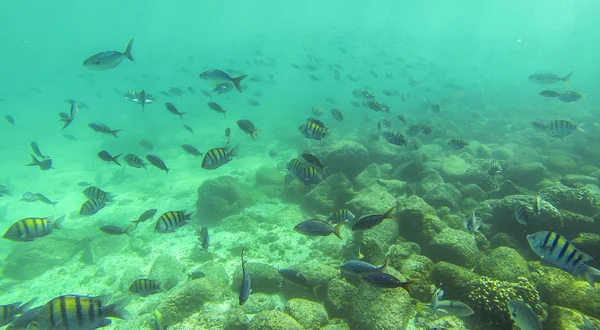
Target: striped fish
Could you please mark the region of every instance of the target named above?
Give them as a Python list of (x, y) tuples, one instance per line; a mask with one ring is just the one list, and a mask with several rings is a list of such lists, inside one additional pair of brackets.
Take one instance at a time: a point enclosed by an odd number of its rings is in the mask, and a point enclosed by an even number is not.
[(113, 317), (123, 319), (129, 318), (129, 314), (123, 310), (129, 301), (129, 299), (124, 299), (105, 306), (103, 303), (104, 297), (93, 297), (74, 295), (64, 295), (55, 298), (46, 303), (40, 310), (28, 326), (31, 329), (73, 330), (91, 330), (109, 325), (112, 321), (107, 317)]
[(99, 188), (94, 186), (91, 186), (87, 188), (82, 192), (85, 197), (91, 200), (92, 199), (99, 199), (103, 200), (107, 202), (112, 201), (112, 198), (110, 193), (104, 191)]
[(232, 160), (237, 155), (237, 151), (238, 145), (232, 149), (224, 148), (214, 148), (206, 152), (203, 159), (201, 167), (205, 169), (210, 169), (208, 170), (216, 169)]
[(322, 122), (316, 119), (312, 118), (308, 118), (306, 122), (297, 129), (306, 137), (310, 139), (321, 140), (326, 137), (330, 133), (330, 129), (326, 127)]
[(553, 120), (546, 126), (547, 132), (549, 136), (561, 139), (571, 134), (576, 131), (584, 132), (583, 130), (569, 121), (565, 120)]
[(394, 130), (390, 130), (382, 133), (385, 139), (388, 143), (400, 146), (404, 146), (408, 145), (406, 140), (402, 134)]
[(523, 225), (527, 225), (528, 221), (527, 207), (522, 204), (516, 204), (514, 208), (514, 212), (515, 218), (517, 222)]
[(171, 232), (180, 227), (186, 224), (189, 219), (190, 221), (191, 213), (185, 214), (185, 209), (180, 211), (169, 211), (162, 214), (159, 218), (156, 224), (155, 229), (156, 232), (163, 233)]
[(21, 305), (21, 302), (5, 305), (0, 305), (0, 328), (10, 323), (16, 319), (16, 316), (22, 314), (27, 311), (36, 299), (35, 298)]
[(98, 199), (90, 199), (84, 202), (80, 208), (79, 214), (82, 215), (91, 215), (95, 214), (100, 210), (106, 206), (106, 202), (105, 200), (101, 198), (96, 198)]
[(61, 224), (65, 217), (64, 215), (54, 221), (53, 221), (52, 217), (42, 218), (28, 218), (22, 219), (11, 225), (3, 237), (12, 241), (25, 242), (33, 241), (34, 239), (46, 236), (52, 233), (53, 229), (63, 229)]
[(454, 138), (450, 140), (448, 144), (453, 148), (456, 149), (461, 149), (467, 146), (468, 146), (468, 142), (465, 141), (461, 139), (455, 138)]
[(332, 117), (336, 120), (340, 122), (343, 122), (344, 120), (344, 116), (340, 109), (335, 109), (335, 108), (330, 110)]
[(146, 296), (160, 292), (162, 290), (159, 284), (154, 280), (142, 278), (143, 279), (138, 279), (133, 282), (129, 288), (129, 292), (143, 296)]
[(124, 158), (127, 164), (128, 165), (135, 168), (142, 168), (146, 169), (147, 164), (143, 162), (143, 160), (137, 156), (133, 154), (127, 154)]
[(585, 262), (593, 260), (593, 258), (585, 253), (577, 249), (569, 240), (557, 233), (546, 231), (542, 231), (527, 236), (528, 243), (532, 249), (538, 256), (542, 257), (545, 262), (552, 264), (568, 272), (574, 276), (583, 275), (592, 287), (596, 276), (600, 276), (600, 270), (586, 265)]
[(355, 219), (355, 215), (349, 210), (347, 209), (340, 209), (330, 214), (328, 218), (328, 221), (336, 223), (341, 222), (346, 222), (351, 221)]
[(299, 159), (294, 158), (288, 162), (287, 167), (288, 173), (301, 181), (307, 185), (318, 183), (322, 181), (322, 172), (318, 168), (311, 166), (306, 165), (302, 163)]

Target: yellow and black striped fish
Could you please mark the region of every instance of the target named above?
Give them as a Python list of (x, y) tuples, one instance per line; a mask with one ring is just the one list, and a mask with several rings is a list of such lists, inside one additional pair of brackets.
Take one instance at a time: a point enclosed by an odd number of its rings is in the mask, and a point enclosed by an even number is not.
[(64, 215), (54, 221), (53, 221), (52, 217), (42, 218), (28, 218), (22, 219), (11, 225), (3, 237), (10, 240), (21, 242), (25, 242), (32, 241), (37, 238), (43, 237), (51, 234), (53, 229), (63, 229), (61, 224), (65, 217)]
[(161, 233), (171, 232), (180, 227), (186, 224), (186, 223), (191, 217), (191, 213), (186, 214), (184, 209), (180, 211), (169, 211), (162, 214), (159, 218), (155, 227), (155, 231)]
[(583, 130), (576, 125), (569, 121), (565, 120), (552, 120), (546, 127), (548, 135), (552, 137), (561, 138), (561, 139), (571, 134), (576, 131), (584, 132)]
[(461, 149), (467, 146), (468, 146), (468, 142), (465, 141), (461, 139), (455, 138), (454, 138), (450, 140), (448, 144), (453, 148), (456, 149)]
[(22, 314), (27, 311), (37, 298), (35, 298), (21, 305), (21, 302), (5, 305), (0, 305), (0, 328), (10, 323), (16, 319), (16, 316)]
[(308, 185), (321, 182), (322, 180), (322, 172), (319, 168), (303, 164), (298, 158), (294, 158), (288, 162), (287, 167), (288, 173), (301, 181), (305, 184)]
[(111, 201), (111, 194), (100, 189), (100, 188), (93, 186), (91, 186), (87, 188), (82, 192), (85, 197), (91, 200), (92, 199), (101, 199), (107, 202)]
[(237, 154), (237, 149), (239, 145), (231, 149), (225, 148), (214, 148), (206, 152), (203, 159), (201, 167), (205, 169), (210, 169), (208, 170), (216, 169), (232, 160)]
[(298, 127), (298, 131), (300, 131), (305, 137), (310, 139), (321, 140), (325, 137), (330, 134), (330, 129), (326, 127), (321, 121), (313, 118), (309, 118), (304, 124)]
[(46, 329), (59, 330), (84, 330), (100, 328), (111, 324), (111, 320), (107, 317), (126, 319), (130, 316), (124, 309), (130, 300), (126, 298), (105, 306), (102, 301), (106, 298), (100, 297), (93, 297), (74, 295), (62, 295), (51, 300), (42, 306), (27, 328), (31, 329), (48, 330)]
[(340, 109), (336, 109), (335, 108), (330, 110), (331, 113), (333, 118), (338, 121), (341, 122), (345, 121), (344, 120), (344, 116)]
[(351, 221), (355, 219), (355, 216), (350, 210), (346, 209), (339, 209), (329, 215), (328, 220), (334, 223), (345, 222)]
[(584, 98), (584, 94), (574, 91), (567, 91), (557, 96), (560, 101), (569, 103), (570, 102), (574, 102)]
[(133, 154), (127, 154), (124, 158), (127, 164), (128, 165), (135, 168), (142, 168), (146, 169), (147, 164), (140, 158), (137, 156)]
[(90, 199), (84, 202), (80, 208), (79, 214), (82, 215), (91, 215), (95, 214), (100, 210), (106, 206), (106, 201), (102, 198), (99, 198), (95, 199)]
[(133, 282), (129, 288), (129, 292), (143, 296), (146, 296), (157, 293), (161, 291), (160, 285), (154, 280), (142, 278), (143, 279), (138, 279)]
[(383, 135), (385, 139), (388, 143), (400, 146), (405, 146), (407, 145), (407, 141), (402, 134), (394, 130), (390, 130), (383, 132)]

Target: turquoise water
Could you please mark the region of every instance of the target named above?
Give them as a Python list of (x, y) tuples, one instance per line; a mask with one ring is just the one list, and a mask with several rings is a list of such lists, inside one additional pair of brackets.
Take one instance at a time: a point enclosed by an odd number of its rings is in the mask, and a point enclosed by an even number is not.
[[(369, 194), (363, 181), (381, 179), (417, 185), (416, 190), (371, 188), (384, 193), (373, 201), (417, 195), (437, 210), (437, 216), (451, 228), (465, 231), (462, 222), (475, 208), (482, 219), (485, 242), (503, 232), (520, 241), (514, 248), (528, 261), (540, 260), (528, 248), (524, 235), (543, 230), (559, 231), (572, 240), (583, 233), (598, 234), (598, 228), (567, 224), (555, 227), (539, 221), (517, 232), (498, 223), (498, 213), (484, 211), (491, 200), (508, 197), (490, 194), (506, 179), (523, 188), (518, 195), (533, 199), (542, 189), (557, 187), (566, 177), (599, 198), (594, 172), (599, 169), (600, 155), (594, 146), (599, 137), (596, 115), (600, 50), (595, 25), (600, 9), (596, 1), (528, 1), (427, 1), (419, 3), (344, 1), (203, 2), (199, 1), (147, 2), (22, 1), (0, 3), (3, 50), (0, 54), (0, 115), (14, 117), (14, 125), (0, 118), (0, 181), (12, 194), (0, 197), (0, 228), (5, 230), (22, 218), (66, 215), (63, 229), (31, 242), (0, 241), (2, 276), (0, 280), (0, 305), (37, 298), (35, 307), (63, 294), (127, 296), (128, 280), (149, 275), (157, 256), (176, 258), (182, 271), (162, 294), (133, 299), (126, 308), (133, 316), (127, 321), (116, 320), (106, 328), (139, 329), (153, 328), (152, 314), (178, 290), (186, 286), (187, 271), (209, 263), (222, 266), (229, 280), (235, 284), (241, 247), (248, 248), (246, 259), (280, 268), (317, 263), (336, 273), (339, 263), (369, 246), (344, 226), (341, 243), (334, 237), (308, 239), (291, 230), (296, 223), (346, 207), (355, 212), (384, 213), (392, 206), (350, 201)], [(460, 171), (480, 159), (499, 161), (506, 170), (493, 187), (482, 187), (486, 196), (471, 203), (465, 192), (448, 212), (426, 196), (424, 171), (413, 177), (399, 170), (415, 159), (421, 159), (423, 170), (434, 170), (458, 191), (476, 180)], [(256, 220), (238, 228), (231, 224), (247, 218), (225, 221), (204, 217), (210, 210), (197, 210), (198, 188), (204, 183), (230, 174), (248, 195), (245, 206), (234, 213)], [(282, 178), (288, 160), (306, 151), (332, 163), (321, 184), (309, 187)], [(202, 255), (191, 224), (166, 235), (152, 231), (160, 214), (174, 210), (193, 212), (192, 223), (209, 225), (212, 246)], [(238, 157), (214, 171), (201, 168), (202, 158), (187, 155), (179, 145), (192, 144), (202, 152), (225, 145), (224, 129), (232, 128), (232, 147), (239, 144)], [(103, 162), (95, 155), (102, 150), (117, 154), (158, 155), (171, 170), (168, 175), (149, 164), (146, 170), (123, 166)], [(123, 51), (132, 38), (134, 63), (125, 59), (116, 68), (93, 72), (81, 65), (86, 58), (102, 51)], [(85, 199), (79, 182), (86, 182), (115, 194), (115, 201), (88, 218), (77, 214)], [(198, 79), (200, 72), (219, 68), (232, 76), (249, 75), (242, 81), (243, 93), (233, 91), (219, 95), (211, 91), (215, 84)], [(306, 140), (297, 130), (319, 105), (326, 110), (320, 118), (332, 130), (324, 141)], [(566, 119), (582, 129), (561, 140), (531, 127), (531, 121), (546, 123)], [(153, 219), (141, 224), (130, 236), (111, 236), (98, 230), (103, 225), (126, 226), (151, 207), (159, 210)], [(406, 135), (408, 147), (390, 145), (376, 131), (379, 118), (390, 118), (394, 129)], [(236, 289), (227, 286), (223, 297), (193, 311), (216, 315), (227, 306), (237, 307)], [(359, 143), (368, 153), (361, 156), (332, 157), (335, 143), (348, 140)], [(43, 154), (51, 157), (54, 169), (45, 171), (29, 166), (32, 140), (37, 142)], [(452, 261), (401, 229), (394, 242), (415, 241), (432, 262)], [(527, 78), (534, 73), (553, 73), (562, 78), (575, 69), (569, 89), (562, 81), (546, 85), (534, 84)], [(361, 104), (365, 100), (352, 92), (370, 89), (379, 102), (389, 105), (391, 113), (372, 111)], [(537, 94), (547, 89), (562, 93), (572, 89), (585, 97), (571, 104)], [(69, 98), (85, 105), (70, 126), (61, 131), (60, 112), (70, 112)], [(335, 208), (304, 199), (310, 190), (326, 185), (335, 187), (318, 198), (336, 200)], [(143, 90), (157, 98), (141, 112), (140, 105), (125, 99), (124, 93)], [(594, 221), (593, 214), (563, 201), (546, 199), (554, 208), (580, 214)], [(326, 179), (337, 174), (345, 175), (353, 191), (340, 200), (340, 188)], [(256, 143), (236, 126), (236, 120), (250, 119), (259, 131)], [(534, 162), (542, 165), (544, 174), (530, 182), (518, 169)], [(98, 122), (119, 130), (119, 139), (92, 131), (87, 123)], [(27, 191), (46, 195), (56, 206), (19, 200)], [(430, 124), (432, 135), (408, 136), (405, 131), (412, 125)], [(444, 285), (419, 278), (422, 285), (413, 299), (429, 301), (428, 285)], [(470, 142), (466, 149), (453, 150), (447, 144), (454, 137)], [(164, 102), (172, 102), (185, 114), (182, 119), (166, 111)], [(262, 184), (255, 173), (266, 170), (277, 184)], [(483, 257), (498, 245), (478, 242), (477, 251)], [(366, 327), (344, 314), (336, 316), (354, 329)], [(215, 101), (228, 111), (225, 118), (205, 105)], [(332, 108), (343, 110), (345, 122), (336, 122), (328, 112)], [(270, 291), (281, 310), (290, 297)], [(193, 313), (188, 312), (164, 322), (172, 327)], [(557, 303), (542, 295), (542, 302), (576, 309), (577, 304)], [(386, 258), (367, 255), (364, 260), (380, 266)], [(468, 328), (485, 328), (485, 321), (465, 321)], [(597, 308), (578, 311), (592, 318), (600, 317)], [(138, 144), (144, 138), (155, 146), (150, 153)], [(383, 168), (356, 178), (368, 165)], [(196, 328), (220, 328), (207, 320)], [(167, 93), (173, 86), (182, 89), (183, 95)], [(325, 297), (303, 297), (323, 304)], [(442, 108), (438, 114), (430, 109), (435, 102)], [(405, 115), (409, 124), (399, 122), (396, 115)], [(182, 128), (183, 123), (195, 129), (194, 135)], [(268, 157), (271, 149), (279, 151), (278, 157)], [(600, 258), (596, 249), (584, 252)], [(411, 275), (396, 269), (408, 281)], [(279, 243), (267, 244), (276, 235)], [(258, 313), (243, 311), (250, 318)]]

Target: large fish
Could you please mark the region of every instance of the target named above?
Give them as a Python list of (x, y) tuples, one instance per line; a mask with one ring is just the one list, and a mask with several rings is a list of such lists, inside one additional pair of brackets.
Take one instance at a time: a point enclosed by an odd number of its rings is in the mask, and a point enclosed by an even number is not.
[(537, 73), (530, 76), (527, 78), (532, 82), (538, 84), (553, 84), (557, 82), (562, 81), (569, 87), (571, 87), (570, 82), (569, 80), (571, 76), (575, 71), (573, 71), (564, 77), (560, 77), (555, 74), (551, 73)]
[(213, 82), (217, 84), (228, 83), (233, 84), (240, 93), (242, 93), (242, 89), (240, 85), (241, 80), (247, 77), (247, 75), (243, 75), (233, 78), (226, 73), (220, 70), (209, 70), (203, 72), (199, 75), (200, 79), (201, 79)]
[(116, 67), (125, 57), (131, 61), (135, 61), (131, 54), (133, 39), (131, 39), (128, 44), (125, 52), (111, 51), (107, 51), (103, 52), (93, 55), (87, 59), (83, 62), (83, 66), (91, 70), (107, 70)]
[(29, 242), (41, 237), (49, 235), (53, 232), (53, 229), (63, 229), (62, 222), (65, 217), (64, 215), (53, 221), (52, 217), (44, 218), (26, 218), (18, 221), (9, 227), (9, 228), (3, 237), (10, 240), (20, 242)]
[(237, 156), (237, 151), (238, 145), (232, 149), (222, 148), (214, 148), (206, 152), (203, 159), (201, 167), (209, 170), (216, 169), (221, 166), (227, 163), (233, 159), (233, 157)]

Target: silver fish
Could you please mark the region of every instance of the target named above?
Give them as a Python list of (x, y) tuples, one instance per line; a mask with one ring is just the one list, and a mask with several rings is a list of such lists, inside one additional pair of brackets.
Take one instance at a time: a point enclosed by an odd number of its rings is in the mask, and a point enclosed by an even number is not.
[(527, 305), (520, 301), (510, 300), (507, 304), (511, 319), (511, 320), (515, 321), (516, 325), (522, 330), (542, 330), (541, 324), (537, 316), (533, 310)]
[(468, 231), (472, 233), (475, 236), (479, 231), (480, 226), (481, 228), (481, 223), (478, 221), (476, 216), (475, 215), (474, 211), (473, 210), (472, 215), (467, 221), (465, 224), (466, 227)]
[(570, 80), (569, 82), (571, 75), (576, 71), (573, 71), (564, 77), (560, 77), (555, 74), (551, 73), (537, 73), (530, 76), (527, 78), (532, 82), (538, 84), (553, 84), (557, 82), (562, 81), (569, 87), (571, 87), (570, 82)]
[(83, 62), (83, 66), (91, 70), (107, 70), (116, 67), (125, 57), (131, 61), (135, 61), (131, 54), (133, 39), (131, 39), (128, 44), (125, 52), (111, 51), (107, 51), (103, 52), (93, 55), (87, 59)]
[(216, 83), (216, 84), (229, 83), (233, 84), (240, 93), (242, 93), (242, 89), (240, 85), (241, 80), (247, 77), (247, 75), (243, 75), (233, 78), (226, 73), (220, 70), (209, 70), (201, 73), (199, 76), (200, 79), (210, 81)]

